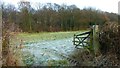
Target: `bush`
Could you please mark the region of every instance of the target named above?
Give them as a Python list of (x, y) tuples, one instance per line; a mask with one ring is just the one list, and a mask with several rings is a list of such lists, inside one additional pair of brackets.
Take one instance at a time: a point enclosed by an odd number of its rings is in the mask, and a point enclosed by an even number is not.
[(118, 60), (119, 59), (120, 53), (120, 32), (119, 34), (120, 30), (118, 30), (119, 27), (118, 23), (112, 22), (108, 22), (104, 24), (102, 29), (101, 29), (99, 38), (100, 46), (100, 50), (103, 55), (109, 54), (113, 54), (117, 56)]

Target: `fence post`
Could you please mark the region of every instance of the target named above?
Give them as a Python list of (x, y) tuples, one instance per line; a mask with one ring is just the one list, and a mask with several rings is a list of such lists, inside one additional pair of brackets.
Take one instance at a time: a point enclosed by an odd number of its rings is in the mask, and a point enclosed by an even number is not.
[(99, 32), (98, 25), (93, 25), (93, 47), (95, 56), (98, 56), (100, 53), (99, 46), (100, 48), (99, 39)]

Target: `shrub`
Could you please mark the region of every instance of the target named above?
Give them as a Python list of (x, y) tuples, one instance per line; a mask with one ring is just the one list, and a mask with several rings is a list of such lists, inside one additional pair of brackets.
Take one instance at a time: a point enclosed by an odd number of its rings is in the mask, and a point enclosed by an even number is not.
[(102, 30), (101, 28), (99, 39), (100, 45), (100, 49), (101, 53), (105, 55), (108, 54), (112, 54), (117, 55), (118, 59), (120, 55), (120, 32), (119, 34), (120, 30), (118, 30), (119, 26), (118, 23), (112, 22), (108, 22), (104, 24)]

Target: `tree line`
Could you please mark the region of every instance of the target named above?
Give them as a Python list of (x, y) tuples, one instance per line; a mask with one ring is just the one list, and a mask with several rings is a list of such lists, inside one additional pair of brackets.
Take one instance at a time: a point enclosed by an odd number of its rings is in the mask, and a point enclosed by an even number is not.
[(15, 7), (15, 5), (9, 4), (4, 4), (6, 3), (1, 4), (2, 10), (2, 16), (3, 24), (3, 28), (8, 28), (9, 25), (10, 29), (14, 29), (12, 30), (14, 31), (18, 29), (23, 31), (21, 32), (38, 32), (45, 31), (49, 32), (64, 31), (71, 31), (87, 29), (92, 24), (97, 24), (101, 25), (108, 21), (112, 21), (117, 22), (118, 20), (118, 15), (114, 13), (105, 12), (91, 8), (92, 7), (88, 8), (81, 9), (79, 8), (75, 5), (69, 5), (69, 6), (64, 4), (60, 5), (55, 3), (51, 3), (41, 4), (42, 3), (35, 4), (38, 6), (32, 7), (30, 2), (22, 2), (22, 1), (18, 3), (18, 7)]

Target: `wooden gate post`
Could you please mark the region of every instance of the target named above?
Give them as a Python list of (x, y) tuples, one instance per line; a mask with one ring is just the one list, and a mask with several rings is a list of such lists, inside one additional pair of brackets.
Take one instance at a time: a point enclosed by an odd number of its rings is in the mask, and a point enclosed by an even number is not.
[(98, 25), (93, 25), (93, 47), (95, 56), (98, 56), (100, 53), (99, 46), (100, 48), (99, 39), (99, 32)]

